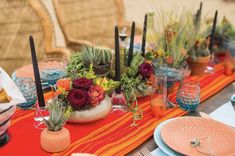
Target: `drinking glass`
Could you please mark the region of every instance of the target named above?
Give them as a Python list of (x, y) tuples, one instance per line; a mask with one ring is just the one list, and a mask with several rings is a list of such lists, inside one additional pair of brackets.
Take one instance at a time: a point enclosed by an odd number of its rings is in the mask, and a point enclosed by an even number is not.
[(167, 76), (162, 75), (158, 75), (157, 78), (156, 86), (153, 86), (152, 90), (151, 99), (150, 101), (151, 105), (152, 113), (154, 117), (160, 117), (164, 116), (166, 111), (168, 107), (167, 94)]
[(37, 97), (36, 91), (36, 87), (34, 82), (32, 78), (17, 78), (14, 80), (18, 88), (19, 88), (23, 95), (26, 100), (26, 101), (27, 102), (23, 103), (16, 105), (22, 109), (29, 109), (33, 107), (36, 101)]
[(200, 85), (198, 81), (190, 81), (192, 80), (184, 81), (186, 80), (182, 81), (177, 93), (176, 100), (178, 104), (180, 107), (181, 108), (187, 111), (192, 111), (196, 110), (200, 103)]

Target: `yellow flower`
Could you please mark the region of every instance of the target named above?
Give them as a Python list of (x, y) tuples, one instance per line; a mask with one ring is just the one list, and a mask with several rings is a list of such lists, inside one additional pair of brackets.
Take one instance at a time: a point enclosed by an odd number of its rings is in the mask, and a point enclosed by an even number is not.
[(159, 57), (160, 55), (160, 57), (164, 55), (164, 50), (162, 49), (160, 49), (157, 51), (158, 55)]

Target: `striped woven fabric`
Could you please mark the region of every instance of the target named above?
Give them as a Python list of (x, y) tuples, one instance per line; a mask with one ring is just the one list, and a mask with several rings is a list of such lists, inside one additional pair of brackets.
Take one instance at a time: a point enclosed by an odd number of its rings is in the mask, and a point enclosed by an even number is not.
[[(188, 113), (178, 108), (173, 108), (167, 111), (166, 116), (161, 118), (154, 118), (151, 113), (149, 97), (141, 98), (138, 102), (144, 113), (143, 119), (138, 122), (138, 126), (134, 127), (130, 126), (132, 122), (132, 114), (130, 113), (123, 114), (116, 112), (110, 114), (107, 118), (93, 123), (81, 124), (66, 124), (66, 127), (70, 130), (71, 136), (71, 145), (64, 151), (60, 153), (50, 154), (56, 156), (63, 155), (70, 155), (73, 153), (79, 152), (90, 153), (98, 155), (124, 155), (131, 151), (144, 142), (153, 135), (154, 130), (158, 124), (167, 119), (179, 116), (182, 116)], [(9, 133), (12, 137), (9, 143), (0, 150), (0, 155), (16, 155), (22, 155), (29, 152), (29, 146), (23, 145), (20, 139), (25, 141), (30, 147), (31, 151), (34, 151), (33, 155), (50, 155), (42, 150), (39, 143), (40, 137), (40, 131), (32, 126), (33, 118), (33, 111), (29, 111), (17, 110), (12, 120), (10, 130), (9, 128)], [(206, 75), (202, 77), (189, 77), (189, 79), (200, 81), (201, 91), (201, 101), (203, 101), (214, 94), (219, 91), (227, 85), (235, 80), (235, 74), (232, 76), (226, 76), (223, 74), (224, 70), (222, 65), (217, 65), (215, 74), (211, 75)], [(171, 100), (175, 101), (175, 92), (170, 95)], [(27, 136), (28, 133), (31, 137)]]

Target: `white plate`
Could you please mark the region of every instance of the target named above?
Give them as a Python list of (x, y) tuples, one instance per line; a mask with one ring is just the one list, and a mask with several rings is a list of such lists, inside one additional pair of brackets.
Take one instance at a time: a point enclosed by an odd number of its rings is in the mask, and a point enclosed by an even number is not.
[(154, 138), (155, 142), (161, 150), (169, 156), (182, 156), (182, 154), (178, 153), (173, 150), (168, 146), (165, 144), (161, 137), (161, 128), (167, 123), (174, 120), (176, 118), (171, 118), (173, 119), (169, 119), (163, 122), (157, 126), (154, 132)]

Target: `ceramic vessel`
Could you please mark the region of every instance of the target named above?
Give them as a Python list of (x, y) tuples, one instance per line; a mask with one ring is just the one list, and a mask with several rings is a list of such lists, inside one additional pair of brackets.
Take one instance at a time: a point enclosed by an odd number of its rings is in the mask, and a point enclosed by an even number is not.
[(210, 60), (210, 56), (206, 56), (208, 57), (198, 57), (196, 58), (198, 59), (194, 60), (191, 58), (189, 58), (189, 65), (191, 69), (191, 74), (196, 76), (203, 75), (206, 68)]
[(110, 70), (111, 66), (111, 63), (103, 65), (94, 66), (95, 73), (98, 75), (103, 75), (107, 74)]
[(70, 144), (70, 135), (69, 131), (65, 128), (60, 129), (62, 130), (56, 131), (51, 131), (46, 128), (42, 131), (40, 140), (41, 146), (45, 151), (50, 152), (60, 152), (65, 150)]
[(107, 95), (104, 100), (98, 105), (95, 107), (91, 109), (78, 111), (73, 112), (73, 113), (68, 120), (68, 122), (77, 123), (85, 123), (94, 121), (105, 118), (111, 111), (112, 109), (112, 105), (111, 100)]

